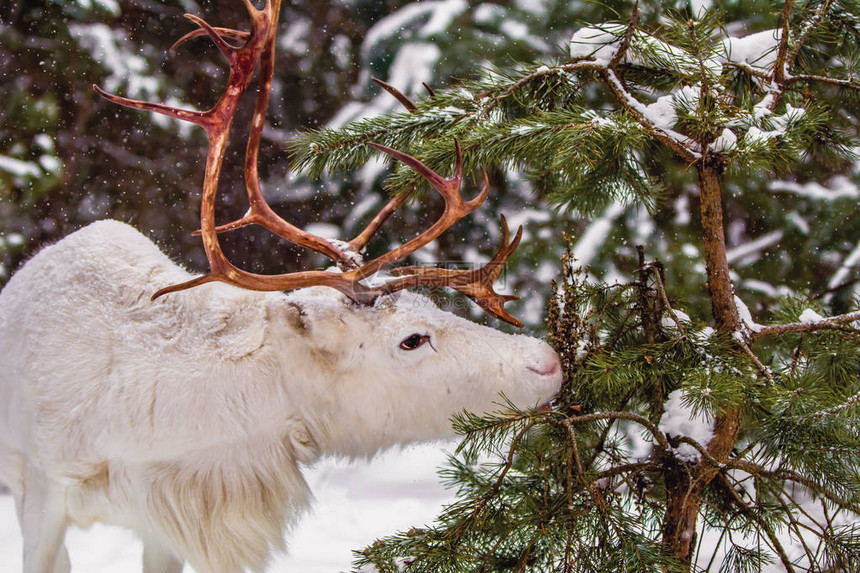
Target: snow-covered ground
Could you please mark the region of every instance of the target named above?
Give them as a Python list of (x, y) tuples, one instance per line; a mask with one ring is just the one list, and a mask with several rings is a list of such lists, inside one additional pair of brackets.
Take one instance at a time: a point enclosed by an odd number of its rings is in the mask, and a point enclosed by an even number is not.
[[(316, 499), (315, 507), (288, 536), (288, 554), (276, 556), (266, 573), (334, 573), (351, 571), (352, 550), (363, 548), (379, 537), (431, 522), (443, 504), (453, 500), (453, 493), (442, 488), (436, 470), (444, 463), (446, 450), (452, 452), (454, 445), (437, 443), (386, 452), (369, 462), (325, 459), (305, 474)], [(98, 525), (86, 531), (70, 528), (67, 539), (73, 573), (141, 573), (142, 544), (128, 530)], [(16, 573), (21, 571), (21, 539), (12, 498), (8, 495), (0, 495), (0, 573)]]

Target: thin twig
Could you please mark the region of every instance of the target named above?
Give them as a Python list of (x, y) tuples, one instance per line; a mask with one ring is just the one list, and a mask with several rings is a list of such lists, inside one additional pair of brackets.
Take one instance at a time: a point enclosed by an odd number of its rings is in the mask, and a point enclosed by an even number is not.
[[(860, 311), (855, 311), (850, 313), (829, 317), (814, 321), (798, 323), (792, 323), (773, 325), (766, 325), (751, 334), (752, 338), (755, 339), (766, 336), (782, 334), (815, 332), (823, 330), (844, 330), (846, 326), (853, 322), (860, 321)], [(848, 331), (860, 331), (860, 329), (848, 326)]]
[(613, 467), (597, 474), (597, 480), (605, 479), (609, 479), (618, 475), (630, 472), (640, 472), (647, 469), (658, 468), (659, 466), (652, 462), (634, 462)]
[(786, 480), (794, 482), (805, 487), (810, 491), (822, 496), (838, 507), (860, 514), (860, 506), (841, 498), (826, 488), (803, 476), (791, 470), (783, 469), (772, 471), (752, 462), (735, 458), (725, 464), (725, 470), (736, 468), (755, 476), (760, 476), (767, 479)]
[(764, 365), (747, 344), (746, 342), (740, 339), (735, 339), (738, 345), (763, 374), (770, 384), (774, 384), (774, 379), (768, 368)]
[(820, 419), (826, 416), (834, 415), (851, 407), (860, 402), (860, 392), (858, 392), (843, 403), (825, 410), (816, 413), (809, 416), (812, 419)]
[(800, 82), (808, 82), (823, 83), (837, 86), (860, 91), (860, 83), (857, 82), (850, 79), (842, 79), (825, 76), (809, 75), (798, 75), (790, 77), (786, 81), (786, 85), (789, 85)]
[(811, 565), (815, 563), (815, 559), (806, 542), (800, 529), (801, 527), (809, 531), (814, 535), (820, 539), (821, 533), (802, 523), (794, 517), (792, 510), (783, 498), (784, 495), (787, 496), (793, 505), (810, 520), (818, 525), (812, 517), (802, 509), (802, 505), (797, 503), (789, 494), (783, 490), (779, 490), (768, 483), (767, 487), (775, 496), (782, 507), (785, 513), (789, 523), (789, 528), (793, 528), (798, 539)]
[(607, 419), (620, 419), (633, 421), (645, 427), (654, 437), (657, 442), (663, 449), (669, 451), (671, 447), (663, 432), (656, 425), (646, 418), (642, 416), (628, 412), (599, 412), (595, 413), (577, 416), (573, 416), (569, 418), (570, 423), (575, 424)]
[[(609, 424), (607, 424), (598, 440), (592, 445), (591, 450), (594, 452), (586, 465), (590, 468), (594, 463), (594, 462), (603, 450), (606, 441), (613, 425), (614, 420), (611, 420)], [(636, 389), (634, 386), (628, 392), (622, 400), (617, 409), (617, 411), (623, 411), (630, 399), (634, 396)]]
[(724, 64), (729, 67), (734, 67), (744, 72), (749, 75), (761, 80), (768, 81), (770, 80), (770, 75), (761, 69), (756, 68), (745, 62), (739, 62), (729, 61)]
[(625, 31), (625, 35), (608, 65), (608, 69), (615, 69), (625, 58), (630, 45), (637, 28), (640, 13), (638, 0), (636, 0), (633, 7), (628, 25)]
[(571, 444), (571, 447), (579, 476), (595, 503), (595, 504), (602, 514), (606, 515), (606, 501), (600, 493), (594, 486), (594, 482), (586, 478), (585, 473), (585, 469), (582, 462), (578, 444), (577, 435), (574, 426), (569, 417), (561, 422), (566, 427)]
[(814, 15), (808, 20), (804, 24), (803, 28), (798, 35), (792, 48), (785, 61), (786, 71), (790, 73), (790, 68), (794, 63), (800, 51), (803, 47), (808, 39), (812, 31), (821, 21), (825, 14), (829, 9), (832, 4), (832, 0), (827, 0), (820, 4), (818, 9)]
[(783, 565), (788, 573), (794, 573), (795, 571), (790, 560), (785, 553), (784, 549), (772, 529), (766, 521), (762, 520), (748, 504), (743, 499), (734, 488), (726, 475), (722, 472), (718, 474), (719, 478), (723, 482), (733, 501), (745, 515), (749, 517), (754, 521), (763, 529), (770, 541), (773, 548), (777, 553)]
[[(782, 30), (772, 73), (773, 80), (780, 88), (782, 92), (782, 83), (784, 82), (786, 71), (786, 62), (790, 32), (790, 27), (793, 5), (793, 0), (785, 0), (782, 16)], [(775, 96), (774, 101), (779, 99)]]
[(661, 268), (657, 267), (653, 276), (654, 276), (658, 289), (658, 293), (660, 294), (662, 301), (670, 316), (677, 326), (683, 340), (687, 340), (687, 334), (680, 320), (671, 305), (668, 298), (667, 294), (661, 275)]
[(719, 468), (725, 466), (722, 464), (712, 456), (702, 444), (690, 437), (681, 435), (682, 436), (673, 436), (671, 440), (677, 443), (683, 443), (691, 446), (699, 452), (703, 459), (713, 466)]

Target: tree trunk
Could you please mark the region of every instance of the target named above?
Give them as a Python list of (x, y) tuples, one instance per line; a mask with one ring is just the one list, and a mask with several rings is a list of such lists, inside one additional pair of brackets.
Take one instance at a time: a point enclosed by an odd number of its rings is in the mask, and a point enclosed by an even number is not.
[[(729, 336), (741, 329), (727, 260), (722, 211), (722, 165), (706, 158), (697, 166), (701, 204), (701, 221), (707, 281), (717, 332)], [(667, 490), (666, 512), (662, 529), (664, 550), (689, 567), (696, 538), (696, 523), (702, 501), (702, 493), (717, 473), (718, 468), (704, 459), (694, 465), (684, 468), (681, 461), (667, 458), (666, 484)], [(720, 463), (727, 461), (736, 442), (741, 423), (741, 413), (738, 409), (719, 414), (714, 423), (714, 436), (707, 446), (708, 453)]]
[(734, 300), (733, 286), (730, 279), (723, 225), (722, 194), (722, 166), (704, 159), (698, 168), (698, 174), (700, 193), (702, 235), (708, 287), (712, 304), (712, 310), (717, 330), (722, 334), (729, 334), (740, 329), (739, 319)]

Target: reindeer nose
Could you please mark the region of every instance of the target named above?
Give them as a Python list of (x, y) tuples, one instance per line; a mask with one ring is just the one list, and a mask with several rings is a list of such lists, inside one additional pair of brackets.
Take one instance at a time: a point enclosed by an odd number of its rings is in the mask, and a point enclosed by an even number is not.
[(528, 370), (537, 374), (543, 377), (560, 377), (561, 367), (558, 355), (548, 344), (541, 342), (538, 350), (526, 366)]
[(546, 364), (540, 365), (531, 365), (527, 366), (527, 369), (541, 376), (551, 376), (559, 373), (561, 368), (559, 359), (555, 356), (552, 361)]
[(563, 379), (560, 361), (558, 355), (549, 345), (543, 344), (542, 352), (538, 353), (530, 363), (526, 365), (527, 370), (537, 375), (537, 377), (532, 379), (529, 384), (540, 393), (540, 400), (545, 401), (549, 400), (559, 391)]

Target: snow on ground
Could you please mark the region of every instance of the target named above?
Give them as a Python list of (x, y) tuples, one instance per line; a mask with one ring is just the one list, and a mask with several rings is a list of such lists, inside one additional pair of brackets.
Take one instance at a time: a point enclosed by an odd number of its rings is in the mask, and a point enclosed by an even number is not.
[[(327, 459), (306, 472), (308, 482), (317, 499), (314, 508), (288, 537), (289, 554), (274, 558), (266, 573), (335, 573), (351, 571), (352, 550), (364, 548), (377, 538), (431, 522), (444, 504), (454, 500), (453, 493), (443, 489), (435, 472), (445, 462), (445, 451), (453, 451), (454, 444), (437, 443), (411, 447), (401, 451), (390, 451), (369, 462), (351, 462)], [(73, 573), (141, 573), (142, 546), (132, 532), (98, 524), (86, 531), (70, 528), (67, 538)], [(21, 540), (11, 496), (0, 493), (0, 573), (16, 573), (21, 571)], [(726, 547), (720, 547), (719, 533), (704, 533), (699, 555), (699, 565), (703, 566), (716, 551), (714, 572), (722, 561)], [(803, 558), (803, 547), (784, 529), (779, 534), (791, 558)], [(818, 503), (794, 491), (808, 513), (818, 515), (820, 508)], [(763, 573), (779, 573), (784, 571), (778, 560), (765, 568)], [(734, 541), (749, 547), (756, 547), (757, 540), (740, 537)], [(836, 518), (837, 526), (851, 523), (851, 516), (846, 515)], [(650, 441), (646, 442), (641, 457), (650, 452)], [(811, 538), (806, 540), (814, 547), (816, 542)], [(187, 566), (183, 573), (194, 573)]]
[[(453, 451), (454, 444), (435, 443), (386, 452), (368, 463), (326, 459), (305, 473), (317, 501), (312, 510), (287, 537), (289, 554), (275, 557), (266, 573), (334, 573), (351, 571), (352, 551), (367, 546), (377, 538), (431, 522), (443, 504), (452, 502), (455, 497), (438, 482), (437, 469), (443, 465), (447, 451)], [(133, 534), (126, 530), (97, 524), (87, 531), (70, 528), (67, 539), (73, 573), (141, 573), (142, 546)], [(21, 572), (21, 539), (11, 495), (0, 495), (0, 573)], [(186, 566), (184, 573), (193, 571)]]

